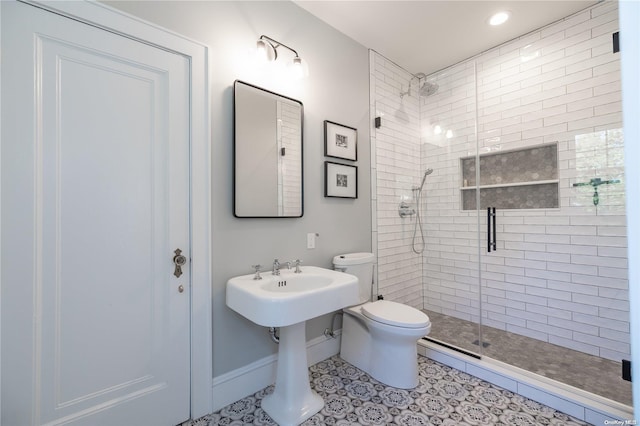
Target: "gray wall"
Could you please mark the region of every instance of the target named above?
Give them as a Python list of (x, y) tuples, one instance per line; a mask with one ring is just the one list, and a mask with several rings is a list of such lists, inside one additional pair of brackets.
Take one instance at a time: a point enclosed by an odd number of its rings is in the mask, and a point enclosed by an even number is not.
[[(339, 253), (371, 250), (369, 111), (368, 50), (290, 2), (181, 2), (129, 1), (107, 3), (127, 12), (206, 44), (210, 47), (210, 81), (212, 136), (212, 220), (213, 244), (212, 251), (213, 337), (214, 377), (275, 353), (278, 349), (269, 339), (266, 329), (255, 325), (229, 309), (225, 306), (225, 285), (228, 278), (251, 272), (250, 264), (270, 265), (275, 257), (284, 260), (300, 258), (308, 265), (330, 267), (332, 257)], [(232, 150), (233, 136), (232, 85), (236, 78), (302, 101), (304, 105), (304, 217), (299, 219), (236, 219), (232, 213)], [(323, 167), (324, 158), (323, 119), (358, 128), (358, 158), (359, 198), (355, 200), (324, 198)], [(248, 59), (248, 52), (262, 33), (294, 48), (308, 64), (310, 76), (299, 82), (294, 82), (252, 65)], [(319, 336), (330, 323), (330, 315), (307, 322), (307, 340)], [(310, 232), (320, 233), (315, 250), (306, 250), (306, 235)], [(281, 48), (278, 55), (289, 60), (290, 54)]]

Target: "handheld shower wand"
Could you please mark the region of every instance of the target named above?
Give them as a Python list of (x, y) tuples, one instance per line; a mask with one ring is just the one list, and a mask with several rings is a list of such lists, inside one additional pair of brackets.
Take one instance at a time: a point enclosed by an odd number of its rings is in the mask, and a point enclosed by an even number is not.
[(421, 191), (423, 187), (427, 176), (431, 174), (433, 171), (433, 169), (429, 168), (427, 169), (426, 169), (421, 182), (420, 189)]
[[(419, 187), (414, 188), (415, 193), (416, 207), (416, 221), (414, 225), (414, 230), (412, 240), (412, 249), (414, 253), (419, 254), (423, 254), (425, 247), (425, 242), (420, 211), (421, 200), (421, 196), (422, 192), (427, 176), (434, 172), (432, 168), (426, 169)], [(420, 243), (416, 244), (418, 228), (420, 232)]]

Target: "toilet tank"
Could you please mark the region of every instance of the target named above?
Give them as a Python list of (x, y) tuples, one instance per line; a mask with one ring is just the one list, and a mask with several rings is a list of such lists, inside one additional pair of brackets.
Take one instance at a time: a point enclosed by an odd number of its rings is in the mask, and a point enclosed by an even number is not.
[(333, 258), (334, 269), (348, 273), (357, 277), (359, 282), (359, 293), (360, 303), (364, 303), (371, 300), (373, 275), (373, 267), (374, 257), (373, 253), (366, 253), (353, 253), (338, 255)]

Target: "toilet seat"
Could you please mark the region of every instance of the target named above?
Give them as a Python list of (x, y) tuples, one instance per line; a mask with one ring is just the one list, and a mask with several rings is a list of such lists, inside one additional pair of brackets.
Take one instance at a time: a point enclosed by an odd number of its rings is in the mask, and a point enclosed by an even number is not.
[(364, 304), (361, 308), (363, 315), (374, 321), (393, 326), (407, 328), (423, 328), (430, 325), (430, 319), (426, 314), (412, 307), (397, 302), (382, 300)]

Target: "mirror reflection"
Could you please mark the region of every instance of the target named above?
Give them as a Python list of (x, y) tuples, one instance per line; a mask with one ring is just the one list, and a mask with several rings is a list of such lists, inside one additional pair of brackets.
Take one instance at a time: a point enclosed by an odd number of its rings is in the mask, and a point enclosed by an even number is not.
[(302, 152), (303, 106), (301, 102), (238, 80), (234, 84), (234, 126), (235, 130), (234, 143), (234, 216), (239, 217), (301, 217), (303, 213)]

